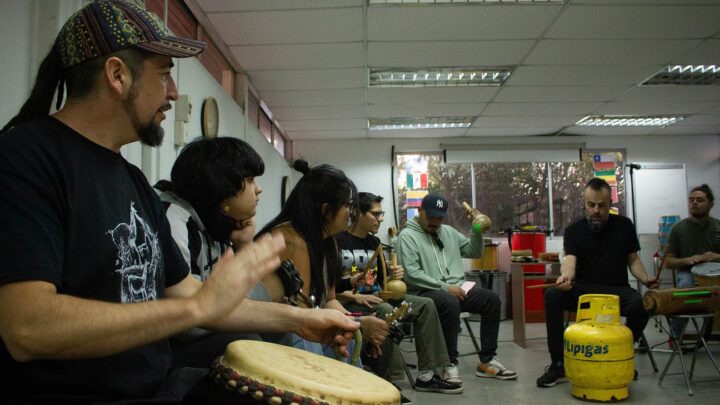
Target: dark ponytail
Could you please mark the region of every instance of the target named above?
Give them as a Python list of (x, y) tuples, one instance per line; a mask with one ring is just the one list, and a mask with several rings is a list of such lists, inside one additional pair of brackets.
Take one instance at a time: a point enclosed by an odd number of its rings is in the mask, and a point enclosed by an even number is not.
[[(24, 104), (17, 115), (10, 120), (0, 131), (0, 134), (5, 132), (17, 125), (31, 120), (37, 117), (46, 116), (50, 113), (50, 109), (55, 92), (58, 87), (62, 87), (62, 70), (61, 59), (54, 46), (40, 65), (33, 89), (29, 98)], [(59, 103), (63, 97), (59, 94)]]

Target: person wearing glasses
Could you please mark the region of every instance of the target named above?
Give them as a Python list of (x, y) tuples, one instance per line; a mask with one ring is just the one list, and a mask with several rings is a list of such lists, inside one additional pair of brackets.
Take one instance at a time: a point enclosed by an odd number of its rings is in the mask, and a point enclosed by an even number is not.
[[(342, 265), (343, 277), (336, 285), (336, 295), (345, 307), (354, 312), (373, 313), (382, 320), (394, 310), (393, 302), (387, 303), (376, 294), (383, 289), (383, 273), (379, 264), (379, 257), (374, 263), (368, 263), (381, 243), (376, 236), (385, 214), (381, 204), (384, 197), (361, 191), (358, 195), (358, 214), (351, 224), (349, 231), (341, 232), (334, 237), (339, 247)], [(415, 327), (414, 331), (419, 370), (415, 384), (416, 391), (451, 394), (462, 393), (462, 385), (442, 380), (433, 369), (451, 366), (445, 345), (439, 317), (432, 299), (408, 294), (403, 299), (412, 305), (412, 311), (405, 321), (412, 321)], [(383, 355), (374, 370), (380, 376), (391, 381), (402, 376), (402, 360), (395, 345), (385, 345)], [(402, 279), (404, 271), (402, 266), (392, 266), (386, 258), (388, 278)], [(362, 279), (362, 270), (368, 265), (373, 271), (371, 276)]]
[(481, 314), (481, 343), (480, 362), (477, 366), (476, 375), (480, 377), (503, 379), (517, 379), (517, 373), (502, 365), (496, 358), (497, 342), (499, 327), (501, 302), (499, 297), (493, 292), (476, 285), (466, 291), (461, 286), (464, 279), (464, 270), (462, 258), (478, 258), (482, 256), (484, 245), (482, 228), (473, 227), (468, 238), (455, 229), (443, 223), (448, 211), (448, 200), (442, 195), (433, 193), (424, 196), (418, 214), (399, 234), (396, 247), (400, 263), (405, 270), (405, 280), (411, 293), (433, 300), (440, 316), (447, 351), (452, 365), (444, 369), (443, 378), (452, 383), (462, 383), (459, 374), (457, 340), (460, 327), (460, 312), (467, 312)]

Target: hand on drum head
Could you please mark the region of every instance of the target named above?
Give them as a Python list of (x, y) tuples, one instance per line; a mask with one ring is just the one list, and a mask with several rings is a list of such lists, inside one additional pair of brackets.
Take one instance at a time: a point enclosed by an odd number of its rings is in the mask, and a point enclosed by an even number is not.
[(280, 264), (278, 253), (283, 250), (285, 246), (283, 237), (267, 234), (243, 248), (235, 254), (229, 248), (214, 266), (208, 278), (193, 297), (201, 314), (201, 324), (215, 321), (225, 316), (238, 306), (242, 300), (255, 285), (260, 280), (276, 269)]
[(347, 358), (348, 355), (347, 346), (354, 336), (353, 332), (360, 327), (359, 323), (354, 321), (336, 309), (302, 309), (303, 317), (296, 333), (303, 338), (312, 341), (328, 344), (335, 347), (337, 351)]

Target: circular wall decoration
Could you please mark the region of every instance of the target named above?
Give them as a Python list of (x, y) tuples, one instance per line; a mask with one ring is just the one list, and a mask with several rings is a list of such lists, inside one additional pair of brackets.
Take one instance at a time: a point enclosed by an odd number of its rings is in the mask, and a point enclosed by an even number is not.
[(202, 128), (202, 135), (207, 138), (213, 138), (218, 135), (219, 123), (219, 112), (217, 103), (215, 97), (207, 97), (203, 103), (201, 114)]

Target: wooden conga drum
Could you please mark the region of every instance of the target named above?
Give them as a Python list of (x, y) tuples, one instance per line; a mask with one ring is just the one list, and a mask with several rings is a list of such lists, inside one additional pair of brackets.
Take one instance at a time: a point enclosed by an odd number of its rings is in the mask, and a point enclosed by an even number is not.
[[(720, 263), (716, 262), (706, 262), (693, 266), (691, 272), (695, 275), (695, 279), (700, 287), (720, 286)], [(714, 311), (714, 317), (712, 331), (720, 331), (720, 311)]]
[(215, 403), (248, 403), (248, 397), (259, 403), (311, 405), (328, 404), (400, 404), (400, 394), (397, 388), (388, 382), (370, 373), (339, 361), (294, 348), (261, 341), (239, 340), (228, 345), (223, 356), (218, 357), (211, 366), (210, 375), (214, 382), (223, 389), (224, 393), (214, 395)]

